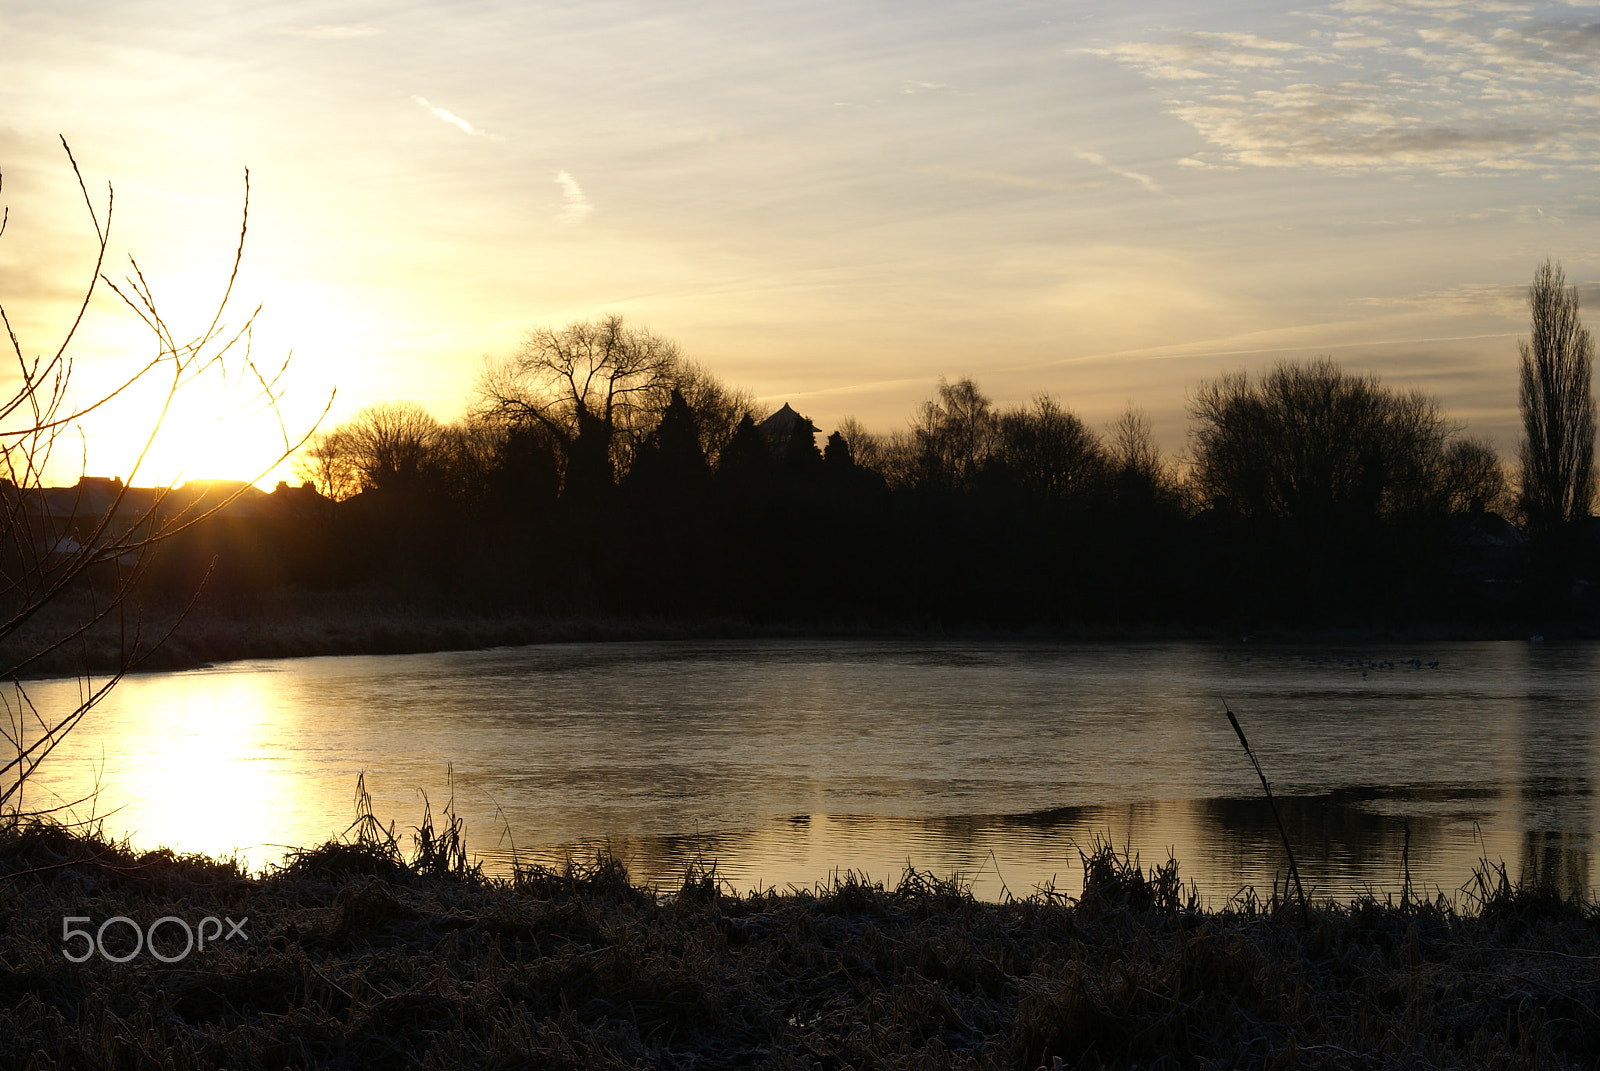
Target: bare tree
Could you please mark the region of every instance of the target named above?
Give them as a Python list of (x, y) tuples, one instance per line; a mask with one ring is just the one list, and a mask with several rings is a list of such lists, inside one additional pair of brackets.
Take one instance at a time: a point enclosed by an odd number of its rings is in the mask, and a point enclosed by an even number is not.
[[(42, 763), (129, 671), (137, 667), (171, 632), (147, 636), (133, 595), (158, 546), (229, 505), (243, 489), (195, 502), (178, 500), (161, 488), (135, 495), (133, 485), (178, 395), (205, 373), (239, 376), (256, 387), (259, 402), (276, 414), (286, 363), (270, 376), (255, 364), (248, 347), (255, 311), (236, 329), (224, 324), (248, 229), (248, 172), (242, 224), (232, 270), (208, 324), (192, 338), (177, 335), (158, 310), (149, 285), (135, 261), (120, 286), (104, 275), (115, 196), (108, 183), (103, 212), (97, 207), (64, 141), (96, 238), (95, 264), (73, 319), (52, 353), (29, 357), (2, 305), (0, 312), (16, 367), (16, 387), (0, 403), (0, 622), (0, 679), (11, 683), (5, 703), (10, 722), (0, 732), (13, 755), (0, 758), (0, 810), (13, 816), (48, 812), (22, 810), (24, 788)], [(161, 385), (126, 480), (80, 481), (74, 490), (44, 486), (61, 436), (138, 383)], [(72, 343), (101, 283), (120, 298), (142, 321), (154, 341), (154, 352), (83, 405), (67, 402), (73, 377)], [(117, 627), (120, 647), (115, 668), (101, 678), (84, 677), (77, 701), (65, 709), (40, 709), (19, 680), (52, 651), (79, 646), (104, 621)], [(295, 440), (279, 418), (284, 450), (257, 474), (258, 479), (297, 450), (315, 428)], [(8, 214), (0, 216), (1, 236)]]
[(436, 488), (460, 507), (481, 507), (491, 494), (496, 471), (503, 461), (508, 435), (504, 425), (469, 417), (440, 428), (435, 437), (429, 466), (429, 476)]
[(1596, 429), (1591, 388), (1594, 345), (1589, 331), (1580, 322), (1577, 288), (1567, 288), (1561, 267), (1547, 260), (1537, 269), (1527, 297), (1531, 315), (1531, 339), (1520, 342), (1520, 402), (1526, 437), (1521, 453), (1521, 505), (1530, 530), (1543, 535), (1588, 516), (1594, 492), (1594, 445)]
[(883, 476), (888, 486), (895, 488), (907, 488), (916, 486), (925, 480), (927, 473), (922, 443), (917, 430), (901, 429), (874, 437), (874, 448), (869, 457), (869, 467)]
[(883, 438), (868, 431), (854, 415), (847, 415), (839, 420), (836, 431), (846, 444), (855, 464), (872, 471), (882, 473), (882, 459), (884, 448)]
[(346, 461), (360, 489), (366, 491), (398, 491), (416, 489), (428, 475), (433, 456), (440, 444), (444, 429), (437, 420), (413, 401), (381, 402), (367, 407), (333, 430), (332, 437), (345, 450)]
[(1165, 467), (1159, 446), (1155, 440), (1152, 426), (1144, 411), (1130, 404), (1109, 428), (1111, 464), (1120, 471), (1130, 473), (1157, 483), (1162, 482)]
[(650, 424), (651, 411), (665, 402), (659, 396), (681, 361), (678, 346), (644, 329), (627, 327), (621, 315), (609, 315), (598, 321), (577, 321), (561, 329), (539, 328), (529, 332), (510, 361), (487, 367), (477, 387), (481, 410), (510, 422), (531, 421), (545, 428), (562, 446), (570, 464), (605, 465), (607, 479), (620, 459), (614, 455), (619, 432), (642, 433)]
[(1104, 449), (1097, 436), (1075, 415), (1065, 410), (1047, 394), (1035, 398), (1031, 408), (1012, 410), (1000, 415), (997, 453), (1017, 486), (1033, 494), (1049, 498), (1063, 498), (1083, 491), (1101, 475), (1106, 465)]
[(745, 415), (755, 411), (756, 397), (747, 389), (728, 386), (698, 363), (680, 359), (672, 370), (658, 381), (650, 399), (650, 407), (659, 417), (666, 412), (674, 388), (680, 393), (694, 415), (699, 429), (701, 447), (709, 463), (714, 466)]
[(1310, 532), (1329, 533), (1341, 525), (1441, 508), (1444, 448), (1456, 429), (1444, 419), (1436, 400), (1417, 392), (1396, 392), (1382, 386), (1375, 377), (1351, 375), (1326, 358), (1304, 364), (1282, 363), (1256, 383), (1240, 372), (1202, 385), (1191, 404), (1194, 480), (1203, 498), (1248, 516), (1292, 521)]
[(1444, 479), (1450, 513), (1471, 513), (1492, 512), (1503, 516), (1511, 510), (1512, 502), (1505, 472), (1493, 447), (1486, 439), (1463, 438), (1450, 443), (1446, 449), (1444, 459)]
[(922, 481), (928, 485), (967, 490), (998, 445), (999, 421), (989, 400), (969, 377), (952, 383), (940, 380), (936, 398), (923, 403), (913, 424)]
[(294, 471), (301, 480), (311, 482), (323, 496), (334, 501), (343, 501), (362, 491), (360, 477), (354, 462), (353, 451), (343, 430), (335, 428), (317, 434), (309, 441), (294, 465)]

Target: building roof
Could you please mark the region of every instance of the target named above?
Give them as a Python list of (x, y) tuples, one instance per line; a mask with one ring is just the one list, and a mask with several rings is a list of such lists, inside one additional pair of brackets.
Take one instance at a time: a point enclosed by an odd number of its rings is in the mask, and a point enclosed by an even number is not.
[(775, 454), (781, 453), (794, 436), (798, 428), (814, 435), (820, 430), (810, 421), (786, 404), (755, 426)]

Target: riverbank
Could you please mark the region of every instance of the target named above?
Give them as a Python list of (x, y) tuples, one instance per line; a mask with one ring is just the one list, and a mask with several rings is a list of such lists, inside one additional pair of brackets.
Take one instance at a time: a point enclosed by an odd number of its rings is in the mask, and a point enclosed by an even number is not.
[[(744, 639), (922, 639), (935, 641), (1208, 642), (1235, 644), (1292, 644), (1319, 651), (1334, 647), (1374, 647), (1463, 640), (1528, 640), (1535, 628), (1519, 622), (1496, 624), (1445, 623), (1398, 627), (1302, 628), (1262, 627), (1243, 633), (1237, 628), (1152, 625), (1004, 628), (949, 627), (936, 620), (874, 621), (755, 621), (738, 618), (676, 619), (471, 613), (396, 602), (380, 591), (335, 594), (288, 593), (244, 606), (214, 606), (203, 600), (193, 608), (150, 606), (124, 620), (106, 620), (80, 639), (60, 646), (29, 664), (22, 677), (40, 678), (116, 672), (137, 631), (142, 653), (134, 671), (173, 671), (234, 660), (349, 655), (407, 654), (550, 643)], [(7, 653), (43, 650), (88, 615), (88, 607), (65, 599), (41, 612), (6, 643)], [(1549, 639), (1600, 639), (1600, 634), (1570, 627), (1547, 627), (1537, 634)]]
[[(358, 840), (295, 853), (282, 868), (252, 876), (228, 861), (130, 851), (91, 834), (31, 823), (0, 824), (0, 1065), (24, 1067), (362, 1067), (369, 1066), (732, 1067), (1588, 1067), (1600, 1045), (1600, 910), (1512, 881), (1487, 866), (1459, 902), (1319, 904), (1304, 918), (1294, 904), (1244, 895), (1221, 910), (1200, 910), (1185, 893), (1176, 863), (1144, 871), (1105, 846), (1085, 861), (1085, 890), (1075, 901), (1045, 891), (1006, 904), (978, 903), (958, 884), (911, 871), (892, 889), (846, 877), (818, 890), (731, 894), (708, 864), (668, 891), (641, 888), (609, 857), (488, 882), (468, 866), (457, 835), (426, 821), (411, 853), (368, 818)], [(211, 935), (209, 945), (184, 951), (187, 929)], [(134, 927), (151, 932), (153, 943), (133, 953)]]

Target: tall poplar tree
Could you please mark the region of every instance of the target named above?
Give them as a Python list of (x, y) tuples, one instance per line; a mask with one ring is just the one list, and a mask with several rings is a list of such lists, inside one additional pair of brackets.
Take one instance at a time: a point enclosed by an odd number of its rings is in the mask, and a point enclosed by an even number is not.
[(1567, 286), (1560, 266), (1548, 260), (1537, 269), (1528, 296), (1531, 319), (1531, 338), (1520, 342), (1520, 403), (1526, 437), (1522, 447), (1521, 503), (1531, 533), (1548, 537), (1566, 524), (1588, 517), (1595, 484), (1594, 448), (1596, 429), (1591, 388), (1594, 345), (1589, 331), (1581, 324), (1577, 288)]

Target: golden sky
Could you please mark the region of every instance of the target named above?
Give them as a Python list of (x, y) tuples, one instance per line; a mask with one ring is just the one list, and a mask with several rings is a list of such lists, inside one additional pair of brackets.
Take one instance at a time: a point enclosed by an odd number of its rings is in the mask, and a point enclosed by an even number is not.
[[(229, 269), (249, 167), (250, 232), (230, 324), (261, 304), (253, 353), (274, 366), (293, 349), (286, 404), (291, 427), (312, 420), (336, 385), (335, 420), (377, 399), (414, 398), (445, 420), (459, 414), (482, 359), (506, 355), (527, 328), (620, 311), (774, 407), (788, 400), (827, 430), (848, 413), (881, 431), (900, 426), (941, 377), (971, 376), (1002, 405), (1046, 391), (1095, 424), (1112, 419), (1129, 400), (1146, 408), (1169, 449), (1183, 446), (1186, 396), (1208, 376), (1326, 353), (1398, 385), (1421, 385), (1509, 458), (1517, 448), (1516, 337), (1527, 329), (1522, 295), (1538, 261), (1553, 256), (1594, 305), (1600, 148), (1600, 4), (1355, 0), (1282, 9), (1265, 3), (797, 3), (178, 3), (85, 3), (0, 6), (6, 70), (0, 103), (0, 163), (11, 220), (0, 242), (0, 296), (28, 354), (51, 351), (92, 262), (92, 230), (57, 136), (69, 139), (93, 192), (116, 186), (112, 278), (134, 252), (170, 321), (197, 332)], [(272, 453), (277, 424), (247, 408), (245, 382), (196, 389), (140, 480), (243, 476)], [(75, 350), (79, 388), (91, 390), (150, 350), (134, 319), (103, 293)], [(91, 471), (124, 474), (138, 399), (86, 429)]]

